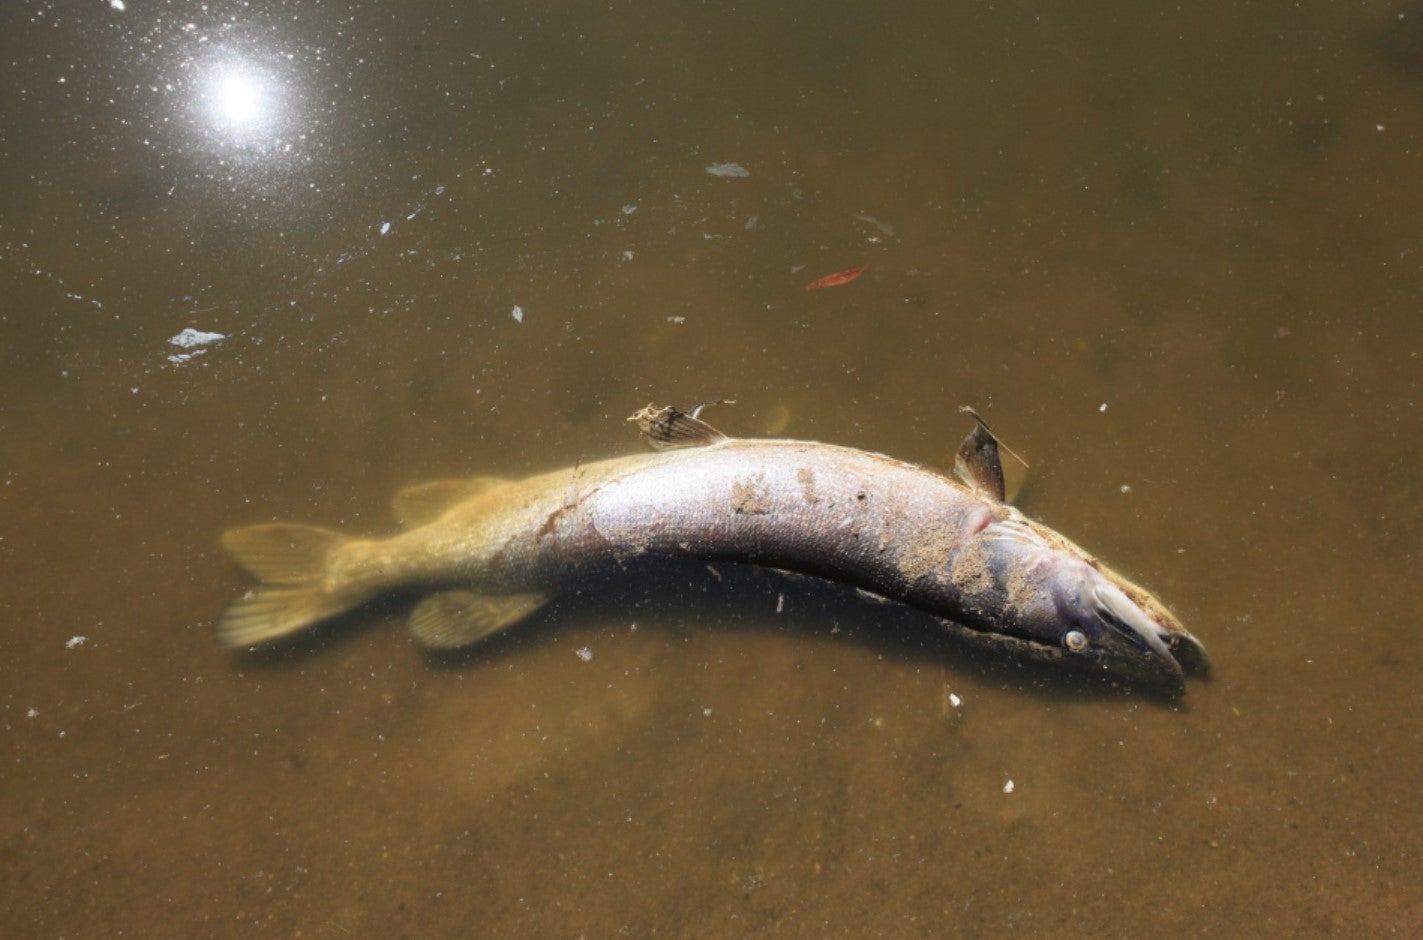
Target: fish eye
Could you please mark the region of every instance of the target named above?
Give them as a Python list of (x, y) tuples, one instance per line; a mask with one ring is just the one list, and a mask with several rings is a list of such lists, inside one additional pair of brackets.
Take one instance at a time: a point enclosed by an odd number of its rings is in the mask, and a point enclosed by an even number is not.
[(1088, 639), (1083, 632), (1076, 630), (1071, 630), (1065, 634), (1064, 639), (1065, 646), (1071, 651), (1076, 652), (1080, 652), (1084, 650), (1088, 647), (1089, 643)]

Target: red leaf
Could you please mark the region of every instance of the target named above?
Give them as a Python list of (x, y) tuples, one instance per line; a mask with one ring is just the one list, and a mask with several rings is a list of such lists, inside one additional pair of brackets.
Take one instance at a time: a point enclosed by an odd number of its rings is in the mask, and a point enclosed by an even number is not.
[(833, 273), (820, 278), (807, 285), (805, 289), (808, 291), (843, 285), (860, 277), (868, 269), (864, 267), (858, 267)]

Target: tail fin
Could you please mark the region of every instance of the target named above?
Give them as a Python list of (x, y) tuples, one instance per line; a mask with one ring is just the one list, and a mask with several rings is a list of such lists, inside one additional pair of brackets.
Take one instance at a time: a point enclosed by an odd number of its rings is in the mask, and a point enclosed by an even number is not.
[(327, 566), (331, 554), (348, 540), (335, 532), (307, 526), (276, 523), (229, 530), (222, 536), (222, 544), (237, 562), (259, 578), (264, 583), (228, 607), (217, 627), (220, 641), (230, 647), (248, 646), (282, 637), (341, 613), (365, 599), (332, 592), (327, 582)]

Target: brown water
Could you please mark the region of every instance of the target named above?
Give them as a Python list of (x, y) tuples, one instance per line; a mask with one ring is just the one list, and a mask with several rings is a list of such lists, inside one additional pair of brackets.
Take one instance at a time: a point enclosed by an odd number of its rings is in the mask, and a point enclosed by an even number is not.
[[(0, 13), (5, 89), (0, 120), (0, 888), (8, 936), (571, 936), (1418, 935), (1423, 929), (1423, 695), (1418, 691), (1423, 222), (1423, 5), (1367, 4), (778, 4), (129, 3), (6, 3)], [(454, 661), (425, 658), (404, 633), (405, 603), (382, 604), (283, 652), (233, 656), (213, 642), (215, 618), (250, 583), (216, 546), (224, 527), (275, 518), (387, 533), (391, 493), (423, 478), (527, 473), (638, 448), (622, 418), (642, 404), (736, 397), (717, 421), (734, 434), (786, 433), (946, 465), (966, 426), (954, 407), (972, 401), (1035, 466), (1020, 505), (1158, 590), (1211, 649), (1217, 672), (1174, 705), (1144, 693), (963, 654), (920, 617), (763, 572), (694, 575), (566, 599), (519, 631)], [(814, 277), (863, 264), (856, 283), (807, 294)], [(187, 327), (225, 337), (187, 351), (168, 342)]]

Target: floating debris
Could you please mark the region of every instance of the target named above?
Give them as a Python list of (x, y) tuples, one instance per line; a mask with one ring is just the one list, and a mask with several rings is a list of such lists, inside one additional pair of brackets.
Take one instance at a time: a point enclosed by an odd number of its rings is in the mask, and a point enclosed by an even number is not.
[(199, 331), (192, 328), (186, 328), (168, 340), (170, 344), (186, 349), (203, 346), (226, 339), (226, 334)]
[(87, 641), (87, 637), (82, 635), (75, 635), (65, 642), (66, 649), (74, 649), (84, 645)]
[(1014, 793), (1015, 788), (1015, 783), (1010, 779), (1003, 785), (1003, 793), (1008, 794)]
[(871, 225), (877, 229), (887, 237), (892, 237), (896, 234), (893, 226), (868, 215), (855, 215), (856, 219)]
[(737, 163), (717, 163), (707, 167), (706, 172), (710, 175), (721, 178), (746, 178), (750, 176), (750, 172), (743, 166)]
[(833, 273), (820, 278), (807, 285), (805, 290), (810, 291), (843, 285), (855, 280), (861, 276), (868, 269), (865, 267), (858, 267)]
[(512, 316), (515, 321), (521, 324), (523, 320), (524, 313), (520, 305), (515, 305), (512, 310)]
[(590, 648), (584, 647), (575, 651), (575, 653), (579, 659), (585, 662), (591, 661), (593, 654)]
[(379, 228), (379, 234), (383, 236), (388, 234), (391, 229), (391, 223), (388, 221), (384, 221)]
[(192, 350), (188, 352), (170, 354), (167, 358), (169, 362), (175, 365), (180, 365), (206, 353), (207, 349), (200, 348), (227, 338), (225, 334), (213, 332), (203, 332), (191, 328), (187, 328), (169, 339), (168, 343), (183, 349)]

